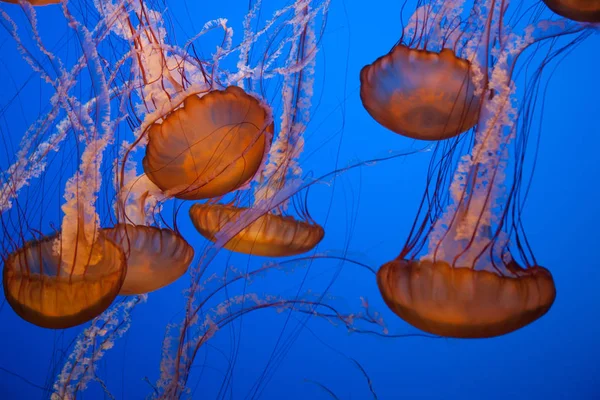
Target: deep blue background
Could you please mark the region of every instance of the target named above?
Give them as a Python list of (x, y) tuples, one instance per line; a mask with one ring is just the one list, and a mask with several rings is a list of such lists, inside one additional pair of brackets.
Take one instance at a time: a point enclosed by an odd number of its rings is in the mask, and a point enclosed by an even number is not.
[[(541, 139), (534, 178), (523, 220), (530, 243), (539, 262), (552, 272), (559, 292), (551, 311), (537, 322), (512, 334), (488, 340), (457, 340), (414, 338), (393, 339), (346, 333), (345, 329), (314, 319), (300, 332), (275, 371), (268, 374), (270, 382), (262, 394), (263, 399), (313, 399), (330, 397), (310, 380), (324, 384), (342, 399), (371, 399), (366, 379), (348, 357), (356, 358), (366, 370), (380, 399), (420, 398), (505, 399), (600, 399), (598, 324), (600, 265), (599, 259), (600, 193), (598, 189), (600, 134), (600, 76), (600, 35), (595, 35), (574, 49), (555, 70), (545, 94), (545, 114), (540, 126)], [(421, 148), (420, 144), (387, 131), (370, 118), (360, 103), (358, 75), (361, 68), (389, 50), (399, 37), (401, 2), (388, 0), (371, 2), (333, 1), (317, 67), (318, 104), (307, 133), (307, 146), (303, 161), (305, 171), (328, 172), (338, 167), (400, 151)], [(340, 254), (348, 247), (348, 256), (376, 267), (396, 256), (405, 239), (421, 195), (430, 154), (425, 152), (351, 171), (311, 189), (308, 206), (315, 221), (325, 224), (326, 236), (318, 250)], [(148, 302), (136, 308), (132, 327), (100, 364), (100, 375), (118, 399), (140, 399), (152, 391), (142, 378), (156, 382), (165, 323), (180, 321), (186, 277), (150, 296)], [(211, 347), (199, 353), (196, 364), (207, 366), (193, 398), (215, 398), (227, 360), (218, 351), (228, 354), (240, 343), (231, 398), (244, 398), (272, 351), (287, 315), (263, 310), (216, 334)], [(372, 274), (354, 266), (329, 260), (299, 264), (293, 274), (270, 274), (249, 288), (252, 292), (294, 295), (306, 273), (309, 277), (303, 289), (321, 293), (334, 274), (340, 273), (330, 291), (331, 303), (343, 310), (359, 310), (361, 296), (369, 299), (371, 306), (382, 313), (392, 333), (416, 333), (415, 329), (395, 317), (382, 303)], [(0, 311), (0, 366), (43, 386), (55, 379), (49, 365), (54, 350), (65, 349), (78, 330), (59, 332), (40, 329), (20, 320), (6, 304)], [(11, 97), (31, 73), (21, 61), (5, 31), (0, 30), (0, 75), (7, 90), (1, 89), (2, 106), (9, 105), (0, 122), (2, 135), (9, 135), (16, 144), (24, 130), (40, 113), (40, 101), (50, 92), (33, 79), (15, 100)], [(168, 15), (172, 16), (179, 43), (210, 19), (227, 16), (239, 39), (246, 2), (235, 0), (196, 3), (190, 0), (169, 4)], [(42, 398), (41, 391), (0, 370), (0, 399)], [(53, 29), (53, 18), (60, 18), (60, 11), (47, 9), (39, 12), (42, 31), (49, 42), (61, 40), (67, 30)], [(215, 272), (229, 265), (254, 268), (264, 261), (221, 252), (215, 263)], [(199, 250), (205, 243), (190, 225), (184, 205), (178, 223), (186, 239)], [(98, 383), (92, 383), (82, 398), (103, 398)], [(18, 17), (14, 6), (2, 4), (1, 8)], [(264, 8), (265, 15), (271, 14), (271, 3)], [(195, 387), (197, 375), (192, 375), (190, 386)], [(409, 2), (406, 15), (415, 8)], [(290, 338), (289, 326), (282, 337)]]

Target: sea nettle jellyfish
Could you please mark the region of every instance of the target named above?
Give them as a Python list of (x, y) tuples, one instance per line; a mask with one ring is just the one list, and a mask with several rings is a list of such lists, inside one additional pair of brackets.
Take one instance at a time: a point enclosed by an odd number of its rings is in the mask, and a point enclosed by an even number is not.
[(20, 4), (21, 2), (26, 3), (28, 3), (34, 6), (43, 6), (52, 4), (56, 4), (60, 3), (61, 0), (2, 0), (3, 2), (15, 4)]
[[(101, 235), (94, 239), (92, 243), (82, 240), (76, 242), (74, 251), (67, 250), (67, 244), (55, 234), (27, 244), (4, 259), (3, 280), (4, 293), (8, 303), (21, 318), (40, 327), (58, 329), (69, 328), (91, 320), (106, 310), (118, 294), (125, 277), (126, 267), (125, 255), (118, 245)], [(67, 251), (73, 258), (64, 258)]]
[[(553, 304), (556, 294), (553, 278), (549, 271), (538, 264), (529, 248), (519, 219), (521, 202), (519, 187), (524, 178), (524, 154), (530, 117), (519, 112), (529, 112), (530, 107), (514, 108), (515, 85), (511, 76), (520, 54), (533, 43), (542, 44), (544, 38), (553, 38), (582, 29), (561, 22), (556, 24), (543, 21), (526, 28), (524, 36), (516, 36), (508, 25), (493, 26), (508, 20), (503, 2), (491, 2), (472, 8), (467, 25), (486, 27), (478, 51), (491, 59), (489, 64), (476, 64), (485, 74), (483, 82), (489, 95), (483, 98), (471, 153), (460, 157), (449, 192), (439, 183), (448, 181), (448, 163), (434, 160), (432, 170), (437, 170), (437, 176), (429, 177), (434, 183), (427, 191), (407, 243), (398, 258), (382, 266), (376, 276), (382, 297), (391, 310), (407, 322), (420, 329), (441, 336), (465, 338), (481, 338), (502, 335), (524, 327), (544, 315)], [(505, 177), (510, 154), (515, 154), (513, 181)], [(558, 46), (548, 53), (543, 65), (562, 50)], [(444, 158), (448, 160), (455, 156), (453, 148)], [(538, 85), (542, 67), (534, 77)]]
[[(391, 131), (411, 138), (425, 140), (441, 140), (453, 137), (472, 128), (477, 123), (481, 102), (482, 88), (479, 84), (481, 79), (480, 72), (472, 66), (475, 56), (474, 50), (480, 35), (464, 33), (469, 32), (468, 21), (462, 21), (461, 7), (455, 7), (454, 2), (439, 2), (423, 5), (417, 10), (405, 28), (402, 37), (390, 52), (362, 69), (360, 75), (360, 96), (364, 107), (376, 121)], [(488, 25), (492, 21), (483, 21)]]
[[(114, 33), (131, 43), (139, 53), (135, 67), (140, 95), (144, 103), (136, 112), (145, 115), (134, 143), (130, 146), (121, 163), (123, 181), (126, 167), (133, 168), (128, 163), (134, 152), (146, 143), (143, 169), (148, 178), (163, 191), (165, 196), (188, 200), (204, 199), (218, 197), (241, 188), (253, 178), (266, 157), (272, 140), (273, 122), (270, 108), (253, 95), (234, 85), (222, 84), (228, 80), (218, 76), (218, 53), (212, 64), (189, 56), (179, 48), (164, 42), (167, 35), (160, 14), (153, 10), (147, 9), (143, 3), (134, 1), (129, 5), (133, 12), (131, 17), (125, 15), (118, 19), (112, 27)], [(205, 26), (205, 31), (214, 28), (214, 24)]]
[(559, 15), (574, 21), (596, 23), (600, 23), (600, 0), (543, 0), (546, 5), (554, 12)]
[(105, 235), (121, 246), (126, 256), (127, 262), (127, 273), (119, 293), (121, 295), (131, 295), (148, 293), (159, 289), (170, 284), (186, 273), (194, 255), (194, 250), (179, 233), (167, 228), (159, 228), (151, 226), (124, 224), (119, 224), (115, 227), (102, 230)]
[[(270, 212), (260, 216), (255, 221), (251, 222), (229, 240), (223, 247), (232, 251), (255, 255), (272, 257), (289, 256), (300, 254), (310, 251), (320, 242), (324, 235), (324, 231), (322, 227), (311, 221), (298, 220), (292, 217)], [(195, 204), (190, 209), (190, 216), (195, 227), (203, 236), (212, 241), (216, 241), (218, 234), (223, 232), (224, 228), (228, 223), (235, 227), (240, 219), (241, 213), (252, 211), (247, 208), (242, 208), (229, 205), (211, 204)]]
[(182, 106), (165, 117), (161, 123), (154, 123), (150, 128), (148, 134), (148, 144), (143, 162), (144, 170), (150, 179), (160, 188), (178, 198), (190, 200), (218, 197), (240, 188), (254, 176), (260, 166), (269, 147), (273, 132), (273, 124), (270, 109), (239, 87), (231, 86), (223, 90), (212, 90), (202, 96), (193, 94), (185, 99)]
[[(70, 57), (69, 48), (52, 51), (44, 47), (43, 40), (28, 40), (38, 36), (36, 13), (29, 7), (21, 7), (29, 27), (23, 30), (4, 12), (1, 17), (6, 25), (6, 31), (23, 57), (24, 62), (52, 92), (51, 96), (40, 95), (40, 116), (29, 128), (17, 133), (21, 140), (18, 150), (7, 152), (9, 165), (3, 173), (0, 189), (0, 216), (2, 231), (3, 286), (7, 302), (20, 317), (38, 326), (49, 328), (66, 328), (78, 325), (95, 318), (108, 308), (119, 292), (126, 275), (125, 254), (117, 244), (101, 232), (100, 206), (109, 203), (114, 194), (106, 183), (111, 164), (115, 129), (120, 120), (119, 111), (123, 105), (119, 90), (112, 86), (114, 76), (105, 75), (97, 54), (97, 48), (106, 32), (101, 28), (93, 35), (82, 35), (77, 42), (76, 57)], [(69, 26), (73, 31), (81, 28), (66, 11), (65, 19), (53, 22), (62, 28)], [(80, 99), (78, 95), (88, 90), (91, 85), (94, 89), (94, 98)], [(60, 162), (56, 162), (56, 153), (60, 153)]]
[[(285, 214), (288, 200), (281, 192), (288, 182), (300, 179), (302, 171), (298, 160), (304, 146), (303, 136), (308, 120), (311, 103), (316, 46), (313, 28), (304, 22), (297, 27), (302, 33), (294, 51), (290, 51), (288, 62), (294, 62), (305, 67), (297, 72), (285, 76), (283, 83), (283, 109), (279, 133), (269, 155), (269, 162), (255, 181), (254, 202), (248, 207), (210, 203), (193, 205), (190, 209), (190, 217), (197, 230), (205, 237), (215, 243), (220, 238), (225, 238), (224, 247), (235, 252), (272, 257), (292, 256), (310, 251), (324, 238), (324, 229), (313, 221), (304, 204), (296, 210), (303, 216), (302, 221)], [(306, 15), (309, 11), (308, 6), (296, 10), (299, 16)]]

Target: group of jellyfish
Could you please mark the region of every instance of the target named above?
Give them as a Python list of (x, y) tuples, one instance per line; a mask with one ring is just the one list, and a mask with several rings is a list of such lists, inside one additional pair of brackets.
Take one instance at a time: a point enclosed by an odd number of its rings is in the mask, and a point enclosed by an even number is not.
[[(93, 155), (82, 153), (80, 170), (68, 184), (74, 193), (63, 206), (64, 218), (60, 231), (21, 243), (15, 238), (12, 250), (3, 255), (3, 288), (7, 302), (22, 319), (43, 328), (62, 329), (81, 325), (101, 315), (118, 297), (154, 292), (183, 276), (191, 266), (196, 252), (174, 228), (152, 226), (145, 213), (159, 202), (173, 199), (196, 201), (188, 211), (193, 225), (204, 238), (229, 251), (264, 257), (287, 257), (310, 252), (323, 238), (326, 231), (307, 214), (299, 218), (287, 214), (285, 187), (293, 177), (299, 177), (297, 162), (303, 139), (302, 113), (292, 111), (299, 106), (304, 74), (313, 73), (307, 52), (316, 51), (305, 25), (295, 50), (298, 68), (283, 79), (290, 79), (285, 107), (292, 107), (279, 135), (275, 135), (274, 112), (266, 99), (241, 85), (223, 85), (199, 64), (196, 83), (168, 64), (172, 61), (160, 48), (164, 43), (142, 1), (123, 2), (147, 20), (136, 27), (126, 15), (113, 24), (112, 33), (131, 42), (137, 51), (137, 71), (142, 78), (144, 102), (152, 104), (135, 141), (124, 148), (114, 170), (117, 189), (114, 226), (99, 227), (95, 211), (84, 199), (84, 186), (98, 174)], [(460, 338), (487, 338), (514, 332), (543, 316), (554, 303), (556, 291), (551, 272), (531, 261), (524, 240), (518, 240), (516, 255), (509, 251), (509, 241), (523, 234), (517, 221), (510, 220), (517, 194), (518, 180), (507, 187), (505, 172), (510, 155), (510, 144), (520, 139), (512, 76), (519, 56), (534, 45), (563, 36), (586, 36), (600, 24), (600, 0), (543, 0), (544, 5), (564, 19), (535, 23), (527, 27), (523, 36), (516, 35), (503, 25), (508, 1), (475, 1), (471, 9), (463, 10), (463, 1), (425, 1), (414, 13), (393, 49), (360, 71), (360, 100), (370, 116), (387, 130), (412, 139), (433, 142), (446, 159), (452, 159), (460, 141), (469, 143), (469, 152), (458, 159), (451, 183), (443, 163), (430, 175), (430, 180), (408, 239), (399, 256), (380, 267), (375, 276), (383, 300), (394, 313), (414, 327), (435, 335)], [(4, 181), (0, 199), (3, 213), (22, 187), (8, 178)], [(128, 157), (143, 147), (143, 175), (131, 177)], [(62, 3), (58, 0), (7, 0), (24, 8)], [(295, 1), (296, 14), (310, 15), (309, 1)], [(255, 188), (249, 205), (239, 206), (242, 191)], [(100, 137), (95, 148), (104, 146)], [(229, 194), (234, 200), (221, 202)]]

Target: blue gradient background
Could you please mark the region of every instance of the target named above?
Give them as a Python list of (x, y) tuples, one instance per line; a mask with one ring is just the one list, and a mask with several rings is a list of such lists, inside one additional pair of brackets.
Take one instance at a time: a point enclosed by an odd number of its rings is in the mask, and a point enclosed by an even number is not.
[[(224, 398), (240, 399), (253, 398), (250, 389), (270, 357), (280, 335), (286, 351), (275, 369), (268, 372), (263, 390), (254, 399), (326, 399), (331, 397), (314, 382), (322, 383), (341, 399), (372, 399), (366, 378), (349, 358), (357, 360), (367, 372), (379, 399), (600, 399), (600, 357), (598, 311), (600, 306), (599, 205), (600, 91), (600, 35), (596, 34), (577, 47), (558, 65), (548, 83), (543, 121), (534, 120), (534, 131), (542, 130), (536, 169), (523, 219), (526, 232), (538, 261), (553, 273), (559, 295), (547, 316), (515, 333), (489, 340), (458, 340), (415, 338), (390, 339), (369, 335), (352, 334), (319, 319), (311, 319), (301, 330), (303, 318), (292, 317), (284, 328), (287, 315), (268, 310), (252, 313), (216, 334), (208, 347), (199, 352), (189, 384), (193, 398), (213, 399), (218, 391), (229, 354), (237, 349), (234, 377)], [(372, 120), (361, 105), (358, 92), (360, 69), (389, 50), (401, 33), (399, 1), (343, 2), (333, 0), (317, 66), (317, 95), (303, 160), (305, 172), (313, 171), (316, 176), (360, 160), (376, 159), (393, 151), (411, 151), (423, 145), (391, 133)], [(325, 225), (326, 235), (318, 250), (343, 254), (376, 267), (398, 255), (412, 222), (422, 191), (430, 153), (422, 152), (351, 171), (310, 190), (308, 207), (314, 219)], [(166, 323), (180, 321), (184, 300), (182, 294), (190, 279), (186, 276), (172, 285), (149, 296), (149, 300), (135, 309), (132, 327), (99, 364), (99, 374), (118, 399), (142, 399), (153, 390), (142, 378), (158, 379), (161, 344)], [(19, 319), (6, 303), (1, 306), (0, 318), (0, 399), (43, 399), (43, 391), (6, 372), (11, 371), (43, 387), (52, 382), (61, 365), (51, 365), (80, 330), (54, 331), (39, 329)], [(306, 274), (307, 279), (302, 289), (322, 293), (337, 274), (329, 293), (333, 304), (345, 310), (359, 310), (362, 296), (383, 315), (392, 334), (418, 333), (386, 309), (379, 295), (373, 275), (363, 269), (333, 260), (316, 260), (311, 263), (300, 263), (292, 274), (269, 274), (249, 287), (252, 292), (294, 295)], [(21, 60), (5, 30), (0, 29), (0, 75), (8, 90), (0, 90), (2, 108), (1, 134), (17, 144), (23, 129), (37, 117), (48, 90), (31, 81), (14, 100), (15, 86), (32, 74)], [(246, 2), (235, 0), (203, 2), (170, 1), (169, 11), (180, 45), (207, 20), (226, 16), (239, 39)], [(214, 264), (215, 272), (228, 265), (255, 268), (267, 260), (221, 252)], [(61, 18), (59, 10), (44, 9), (38, 12), (47, 41), (60, 41), (66, 31), (52, 28), (52, 18)], [(179, 227), (187, 240), (198, 250), (206, 244), (188, 221), (186, 204), (179, 215)], [(105, 399), (98, 383), (92, 382), (81, 399)], [(2, 4), (1, 8), (15, 15), (14, 6)], [(405, 17), (414, 9), (414, 4), (407, 3)], [(270, 16), (271, 3), (262, 10)], [(203, 49), (208, 55), (214, 47)]]

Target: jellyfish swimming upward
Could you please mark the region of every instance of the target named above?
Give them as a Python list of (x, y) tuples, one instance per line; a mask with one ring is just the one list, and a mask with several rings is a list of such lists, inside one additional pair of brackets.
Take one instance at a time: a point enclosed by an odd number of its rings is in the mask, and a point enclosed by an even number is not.
[[(453, 163), (432, 160), (430, 181), (408, 240), (399, 257), (383, 265), (377, 273), (377, 281), (382, 297), (391, 310), (410, 324), (425, 331), (446, 337), (477, 338), (498, 336), (520, 329), (544, 315), (554, 303), (556, 292), (553, 277), (547, 269), (537, 264), (524, 238), (518, 208), (520, 187), (525, 168), (522, 159), (514, 154), (522, 154), (527, 143), (527, 125), (517, 104), (516, 86), (511, 76), (520, 55), (534, 43), (542, 46), (546, 38), (581, 34), (584, 28), (567, 22), (536, 21), (520, 34), (508, 24), (507, 7), (493, 1), (464, 10), (454, 2), (434, 2), (417, 10), (408, 25), (409, 29), (445, 20), (425, 40), (420, 36), (408, 42), (408, 46), (399, 45), (388, 55), (365, 68), (361, 74), (363, 102), (368, 111), (383, 125), (389, 128), (385, 118), (398, 118), (398, 132), (406, 132), (408, 128), (429, 133), (432, 126), (451, 127), (453, 135), (474, 126), (472, 145), (467, 145), (469, 152), (460, 156), (457, 143), (461, 138), (454, 138), (441, 157)], [(420, 98), (446, 110), (427, 117), (408, 120), (399, 114), (410, 115), (419, 104), (415, 101), (400, 105), (376, 96), (382, 93), (404, 91), (406, 84), (411, 88), (445, 90), (455, 93), (446, 101), (442, 95), (437, 102), (427, 95)], [(439, 53), (429, 53), (408, 48), (434, 42), (443, 46)], [(451, 180), (449, 164), (456, 168)], [(373, 113), (374, 109), (398, 112)], [(383, 82), (383, 86), (365, 84), (370, 82)], [(457, 48), (464, 59), (455, 57)], [(435, 74), (440, 68), (446, 69), (444, 73)], [(442, 183), (452, 181), (448, 189)], [(436, 138), (443, 138), (438, 129)], [(516, 160), (510, 165), (511, 154)], [(515, 171), (511, 179), (508, 170)]]

